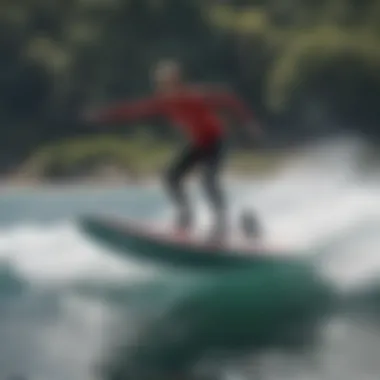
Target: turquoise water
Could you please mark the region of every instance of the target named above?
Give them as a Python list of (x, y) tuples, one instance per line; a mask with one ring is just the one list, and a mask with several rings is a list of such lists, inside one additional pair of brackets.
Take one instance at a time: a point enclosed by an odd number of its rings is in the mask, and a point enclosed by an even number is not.
[[(4, 188), (0, 192), (0, 376), (5, 379), (12, 374), (23, 374), (29, 379), (74, 380), (96, 379), (96, 366), (112, 352), (114, 346), (126, 340), (136, 322), (131, 305), (138, 306), (141, 293), (136, 293), (137, 285), (153, 277), (160, 285), (160, 278), (175, 275), (115, 257), (111, 251), (97, 245), (82, 234), (76, 224), (76, 219), (85, 213), (114, 214), (169, 223), (172, 211), (159, 185), (129, 186), (122, 188), (105, 188), (89, 186), (58, 188)], [(315, 260), (319, 270), (339, 291), (349, 293), (359, 289), (373, 290), (380, 279), (380, 182), (378, 172), (363, 175), (357, 168), (362, 145), (354, 140), (340, 140), (314, 147), (292, 162), (284, 163), (284, 167), (271, 178), (240, 181), (226, 181), (231, 208), (232, 230), (240, 209), (253, 206), (262, 219), (269, 241), (304, 249), (306, 255), (324, 246), (324, 255)], [(318, 359), (316, 364), (305, 357), (287, 352), (266, 350), (255, 354), (243, 364), (217, 363), (222, 376), (258, 378), (266, 380), (289, 379), (378, 379), (380, 352), (380, 332), (375, 315), (358, 318), (346, 315), (332, 316), (320, 331), (320, 341), (316, 350)], [(170, 289), (156, 285), (154, 293), (147, 288), (148, 301), (139, 305), (145, 315), (159, 314), (163, 303), (168, 302), (182, 289)], [(192, 193), (199, 217), (199, 229), (207, 228), (209, 217), (200, 192), (195, 186)]]

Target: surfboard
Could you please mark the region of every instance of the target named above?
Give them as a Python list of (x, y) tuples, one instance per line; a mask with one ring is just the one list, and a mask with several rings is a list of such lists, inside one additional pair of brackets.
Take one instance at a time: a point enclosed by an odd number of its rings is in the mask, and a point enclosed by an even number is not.
[(211, 242), (201, 238), (177, 233), (173, 230), (146, 223), (139, 223), (123, 219), (87, 216), (80, 219), (79, 224), (81, 229), (90, 237), (114, 250), (119, 255), (126, 257), (174, 266), (220, 268), (237, 266), (242, 267), (246, 265), (287, 262), (295, 258), (300, 259), (293, 250), (283, 247), (275, 247), (264, 243), (230, 242)]

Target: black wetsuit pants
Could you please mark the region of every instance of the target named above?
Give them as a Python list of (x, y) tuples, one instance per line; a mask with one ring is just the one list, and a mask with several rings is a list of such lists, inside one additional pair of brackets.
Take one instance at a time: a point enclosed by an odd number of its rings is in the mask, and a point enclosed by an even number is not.
[(165, 180), (170, 196), (178, 208), (178, 215), (177, 224), (178, 228), (186, 228), (191, 227), (193, 217), (188, 199), (184, 189), (184, 179), (192, 170), (199, 167), (201, 170), (202, 182), (206, 195), (215, 215), (215, 226), (216, 230), (223, 234), (223, 230), (225, 227), (225, 203), (224, 196), (219, 183), (219, 175), (223, 160), (224, 147), (223, 140), (219, 139), (203, 147), (192, 145), (185, 147), (178, 157), (174, 160), (167, 173)]

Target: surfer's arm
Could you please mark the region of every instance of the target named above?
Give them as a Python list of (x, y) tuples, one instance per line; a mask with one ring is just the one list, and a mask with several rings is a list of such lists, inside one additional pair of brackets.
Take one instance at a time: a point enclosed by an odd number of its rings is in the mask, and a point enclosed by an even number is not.
[(140, 100), (132, 102), (124, 102), (113, 106), (107, 107), (94, 111), (87, 115), (86, 119), (93, 122), (107, 122), (114, 123), (132, 120), (147, 117), (152, 117), (158, 115), (162, 112), (161, 102), (154, 98), (148, 98), (146, 99)]

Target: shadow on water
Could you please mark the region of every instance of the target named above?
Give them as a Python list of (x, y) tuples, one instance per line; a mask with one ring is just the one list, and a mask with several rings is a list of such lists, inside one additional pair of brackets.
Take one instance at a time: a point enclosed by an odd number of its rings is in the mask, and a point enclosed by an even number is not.
[[(135, 319), (135, 327), (132, 335), (130, 327), (125, 333), (120, 329), (118, 342), (108, 352), (102, 363), (101, 373), (103, 378), (113, 380), (121, 379), (170, 378), (180, 375), (187, 377), (198, 376), (212, 369), (211, 374), (215, 375), (226, 363), (238, 361), (248, 356), (252, 358), (273, 350), (308, 358), (321, 348), (323, 331), (329, 323), (337, 317), (368, 325), (379, 316), (380, 308), (380, 287), (343, 297), (336, 293), (330, 285), (303, 265), (281, 267), (265, 273), (255, 273), (251, 270), (201, 278), (199, 275), (195, 280), (196, 286), (189, 286), (172, 296), (157, 312), (149, 314), (149, 318)], [(159, 287), (156, 283), (144, 288), (145, 296), (152, 292), (157, 302)], [(180, 284), (181, 280), (177, 278), (171, 283), (170, 287)], [(139, 310), (144, 314), (146, 307)], [(140, 306), (144, 303), (139, 298)]]

